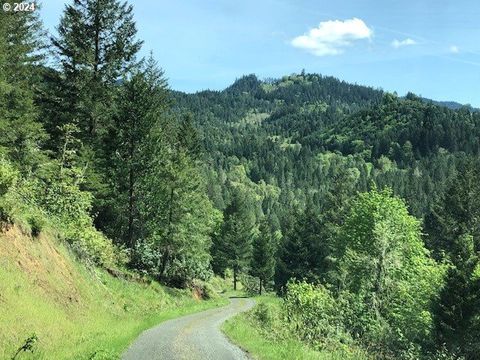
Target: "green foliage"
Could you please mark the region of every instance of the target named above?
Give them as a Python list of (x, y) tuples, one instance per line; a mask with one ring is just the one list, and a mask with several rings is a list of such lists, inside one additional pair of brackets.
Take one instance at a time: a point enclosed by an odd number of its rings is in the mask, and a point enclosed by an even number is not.
[(475, 250), (473, 238), (470, 234), (459, 237), (454, 244), (453, 263), (447, 274), (445, 284), (441, 292), (439, 301), (436, 305), (435, 313), (436, 337), (437, 342), (451, 353), (463, 356), (467, 359), (474, 359), (479, 352), (478, 338), (480, 334), (480, 297), (479, 293), (480, 287), (480, 278), (474, 274), (480, 263), (480, 258)]
[(224, 222), (214, 244), (214, 268), (218, 272), (224, 272), (226, 268), (231, 268), (233, 271), (234, 290), (236, 290), (237, 280), (238, 275), (248, 269), (252, 254), (252, 242), (254, 233), (255, 219), (253, 211), (253, 203), (249, 193), (234, 187), (231, 202), (224, 211)]
[(111, 160), (107, 171), (111, 176), (115, 197), (109, 201), (109, 214), (107, 218), (103, 217), (99, 220), (101, 226), (111, 238), (115, 239), (130, 248), (134, 248), (138, 239), (146, 236), (146, 231), (142, 228), (145, 218), (141, 213), (141, 208), (145, 200), (147, 190), (142, 187), (142, 179), (148, 172), (148, 167), (152, 160), (152, 154), (149, 142), (154, 128), (159, 126), (168, 103), (165, 80), (162, 72), (151, 57), (146, 63), (133, 70), (128, 79), (123, 82), (118, 92), (116, 100), (118, 104), (113, 120), (114, 126), (110, 131), (110, 137), (108, 149)]
[(299, 338), (304, 341), (320, 348), (326, 348), (333, 349), (341, 347), (341, 344), (345, 344), (352, 343), (352, 340), (344, 329), (342, 315), (342, 303), (339, 299), (335, 299), (327, 289), (321, 286), (317, 286), (304, 282), (290, 282), (287, 286), (287, 291), (283, 307), (283, 313), (285, 317), (285, 321), (289, 324)]
[[(238, 279), (242, 285), (242, 291), (243, 291), (250, 296), (254, 296), (259, 294), (261, 293), (259, 279), (256, 277), (252, 276), (247, 273), (241, 273), (238, 278)], [(263, 288), (263, 283), (262, 286)]]
[(27, 220), (28, 224), (30, 227), (31, 231), (31, 235), (34, 237), (38, 237), (43, 229), (44, 229), (46, 222), (45, 218), (40, 214), (30, 214), (30, 215)]
[(64, 76), (59, 88), (63, 101), (62, 108), (68, 112), (66, 117), (68, 122), (76, 122), (81, 131), (82, 138), (89, 143), (98, 139), (107, 130), (109, 123), (109, 106), (111, 99), (111, 88), (106, 85), (111, 85), (121, 77), (125, 75), (134, 63), (136, 54), (139, 50), (142, 43), (135, 39), (136, 33), (136, 27), (133, 18), (133, 9), (131, 5), (115, 0), (100, 1), (96, 0), (80, 0), (66, 6), (58, 27), (58, 36), (51, 39)]
[(0, 17), (0, 33), (5, 34), (0, 40), (0, 134), (0, 157), (5, 156), (25, 174), (36, 170), (41, 162), (45, 160), (44, 153), (39, 149), (47, 136), (37, 118), (37, 110), (34, 105), (34, 93), (32, 89), (36, 73), (36, 67), (41, 59), (40, 52), (42, 45), (42, 33), (38, 16), (35, 12), (19, 15), (13, 12), (1, 12)]
[(357, 348), (343, 346), (332, 348), (324, 348), (312, 347), (310, 342), (307, 343), (300, 341), (293, 326), (287, 322), (284, 316), (284, 307), (281, 299), (268, 297), (256, 297), (257, 304), (251, 311), (237, 316), (227, 321), (223, 329), (232, 341), (238, 344), (245, 349), (256, 358), (260, 359), (271, 360), (281, 359), (310, 360), (358, 360), (369, 359), (366, 353)]
[(351, 329), (373, 342), (385, 343), (398, 351), (410, 351), (412, 346), (428, 345), (428, 339), (432, 339), (433, 321), (430, 309), (438, 294), (437, 284), (443, 280), (444, 268), (431, 259), (420, 238), (420, 223), (409, 214), (403, 201), (387, 190), (382, 192), (373, 191), (369, 193), (360, 194), (353, 204), (352, 209), (342, 229), (343, 253), (339, 267), (342, 280), (339, 288), (348, 290), (354, 297), (350, 300), (365, 305), (360, 314), (354, 314), (354, 319), (359, 319), (359, 323), (352, 322)]
[(9, 200), (7, 194), (10, 189), (15, 185), (18, 179), (18, 173), (10, 163), (0, 157), (0, 222), (5, 223), (11, 222), (12, 210), (12, 204)]
[(322, 266), (322, 259), (328, 255), (323, 252), (321, 235), (318, 215), (309, 207), (301, 214), (296, 217), (292, 228), (286, 232), (280, 252), (280, 256), (276, 271), (276, 286), (279, 291), (283, 292), (285, 286), (290, 279), (317, 281), (325, 270)]
[(255, 237), (253, 243), (253, 250), (251, 268), (252, 275), (259, 278), (259, 294), (261, 295), (262, 291), (262, 287), (266, 287), (268, 281), (273, 277), (275, 268), (276, 243), (277, 243), (270, 225), (265, 218), (260, 225), (259, 232)]
[(163, 153), (166, 149), (162, 147), (154, 151), (155, 156), (148, 168), (148, 172), (142, 180), (145, 191), (145, 200), (142, 206), (142, 212), (145, 216), (148, 240), (152, 242), (160, 254), (160, 260), (157, 268), (157, 272), (160, 278), (180, 286), (190, 279), (197, 278), (206, 279), (211, 275), (209, 250), (211, 245), (211, 236), (216, 229), (221, 220), (221, 214), (215, 209), (205, 193), (205, 185), (197, 164), (181, 148)]
[[(142, 42), (137, 39), (132, 5), (116, 0), (77, 0), (66, 6), (52, 43), (56, 57), (54, 69), (43, 65), (43, 34), (37, 12), (20, 14), (0, 12), (0, 69), (0, 222), (20, 224), (24, 232), (36, 236), (51, 227), (87, 262), (108, 267), (127, 263), (133, 269), (172, 285), (186, 287), (194, 284), (207, 296), (213, 296), (208, 280), (214, 272), (223, 276), (231, 269), (235, 288), (240, 276), (246, 291), (260, 291), (274, 278), (276, 290), (285, 291), (289, 282), (284, 307), (259, 308), (255, 324), (269, 324), (286, 339), (300, 339), (311, 346), (337, 348), (344, 344), (360, 344), (379, 357), (419, 357), (434, 353), (472, 357), (479, 352), (475, 337), (479, 335), (479, 233), (480, 165), (476, 159), (480, 153), (480, 113), (469, 109), (450, 110), (409, 94), (405, 98), (304, 71), (275, 80), (260, 81), (254, 74), (242, 77), (224, 91), (207, 91), (191, 94), (169, 91), (164, 75), (153, 59), (136, 61)], [(450, 264), (443, 284), (446, 267), (433, 261), (422, 240), (437, 260)], [(425, 219), (427, 233), (422, 236), (420, 219)], [(392, 191), (368, 190), (387, 187)]]

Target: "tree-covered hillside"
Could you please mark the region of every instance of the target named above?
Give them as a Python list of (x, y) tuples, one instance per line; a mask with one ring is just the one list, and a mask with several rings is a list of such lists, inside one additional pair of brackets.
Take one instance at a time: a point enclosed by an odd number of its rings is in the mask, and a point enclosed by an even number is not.
[(187, 94), (170, 89), (160, 65), (151, 57), (141, 58), (142, 41), (138, 38), (132, 5), (118, 0), (76, 0), (67, 3), (53, 37), (43, 31), (39, 12), (0, 12), (0, 48), (0, 227), (3, 234), (19, 225), (25, 238), (34, 239), (49, 230), (83, 263), (115, 273), (127, 270), (172, 287), (201, 289), (207, 295), (212, 276), (232, 277), (234, 289), (240, 282), (248, 292), (274, 291), (284, 300), (272, 309), (259, 307), (257, 324), (278, 340), (294, 339), (311, 348), (382, 359), (476, 358), (479, 352), (480, 320), (480, 136), (480, 113), (467, 106), (452, 110), (410, 94), (405, 97), (304, 71), (277, 79), (260, 80), (254, 75), (243, 76), (223, 91), (209, 91)]
[[(410, 93), (404, 99), (375, 89), (345, 83), (330, 77), (303, 73), (276, 80), (260, 81), (253, 75), (245, 76), (223, 91), (192, 94), (175, 93), (177, 109), (194, 113), (208, 158), (214, 168), (227, 173), (233, 167), (242, 165), (249, 180), (257, 184), (262, 182), (280, 189), (280, 207), (276, 207), (276, 216), (280, 215), (283, 208), (298, 207), (303, 210), (309, 199), (315, 207), (322, 207), (322, 199), (342, 172), (353, 172), (352, 190), (366, 191), (373, 185), (392, 187), (399, 196), (406, 198), (415, 216), (423, 217), (429, 212), (434, 201), (442, 195), (447, 181), (454, 175), (457, 162), (463, 157), (476, 157), (479, 152), (479, 115), (468, 108), (453, 110), (432, 104)], [(216, 185), (223, 186), (225, 179), (212, 180)], [(218, 206), (226, 202), (223, 198), (216, 201)], [(210, 195), (218, 197), (218, 192)]]
[[(334, 299), (356, 305), (382, 301), (383, 305), (372, 314), (372, 324), (362, 323), (369, 312), (366, 308), (357, 314), (359, 323), (343, 324), (347, 333), (362, 332), (366, 346), (383, 349), (375, 356), (388, 357), (397, 351), (404, 352), (404, 356), (430, 355), (443, 346), (455, 356), (471, 357), (476, 346), (471, 337), (451, 335), (465, 328), (478, 332), (479, 298), (471, 292), (478, 286), (479, 220), (475, 219), (478, 189), (480, 114), (468, 107), (452, 110), (410, 94), (403, 98), (382, 91), (343, 82), (334, 78), (302, 73), (262, 82), (253, 75), (245, 76), (223, 91), (191, 94), (175, 93), (177, 111), (192, 113), (199, 130), (207, 165), (208, 193), (215, 205), (230, 219), (232, 207), (238, 207), (238, 195), (251, 200), (238, 208), (238, 228), (233, 232), (231, 224), (221, 229), (220, 236), (215, 237), (212, 252), (214, 269), (221, 272), (229, 265), (223, 261), (231, 256), (234, 249), (243, 255), (234, 257), (240, 271), (248, 269), (248, 261), (243, 261), (245, 249), (235, 242), (246, 233), (270, 241), (262, 221), (267, 221), (271, 234), (277, 234), (274, 285), (280, 293), (287, 291), (287, 283), (293, 279), (322, 284), (331, 290)], [(411, 314), (387, 314), (394, 298), (378, 300), (388, 283), (401, 281), (393, 266), (391, 279), (384, 278), (390, 261), (407, 266), (416, 250), (437, 262), (424, 264), (432, 269), (406, 269), (404, 291), (413, 292), (408, 286), (424, 281), (422, 298), (406, 300), (424, 307), (407, 309)], [(406, 226), (393, 220), (403, 206), (420, 221), (411, 231), (417, 242), (404, 255), (387, 253), (409, 246), (397, 237), (405, 236)], [(371, 220), (354, 215), (357, 193), (371, 192), (363, 201), (379, 201), (371, 209), (365, 208), (365, 216), (374, 216)], [(393, 195), (407, 202), (396, 210), (382, 208)], [(352, 245), (364, 247), (372, 236), (382, 236), (369, 248), (356, 249), (357, 260), (347, 259), (354, 255)], [(435, 280), (407, 279), (410, 274), (429, 271)], [(421, 325), (409, 316), (424, 311), (431, 319)], [(403, 326), (424, 327), (422, 335), (406, 334)], [(373, 221), (374, 227), (366, 237), (359, 237), (364, 225)], [(392, 210), (392, 224), (375, 223)], [(381, 273), (378, 283), (361, 284), (377, 272)], [(247, 206), (256, 219), (244, 220), (241, 214)], [(375, 200), (378, 189), (393, 189), (382, 199)], [(460, 305), (455, 305), (450, 298), (461, 287)], [(403, 318), (404, 325), (391, 323), (388, 317)], [(367, 326), (380, 326), (384, 329), (365, 333)], [(345, 295), (357, 293), (361, 298), (345, 300)], [(251, 265), (251, 273), (257, 276), (256, 259)], [(352, 260), (374, 268), (362, 269)], [(435, 289), (427, 290), (427, 283), (436, 283)], [(382, 243), (393, 236), (395, 243)], [(466, 235), (472, 245), (463, 245)], [(369, 257), (379, 251), (380, 258)], [(339, 311), (361, 311), (348, 308)]]

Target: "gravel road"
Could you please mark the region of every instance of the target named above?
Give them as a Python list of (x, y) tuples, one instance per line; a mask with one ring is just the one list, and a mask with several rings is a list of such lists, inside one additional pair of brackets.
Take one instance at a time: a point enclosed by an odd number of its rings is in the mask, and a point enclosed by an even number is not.
[(145, 331), (138, 338), (122, 356), (122, 360), (225, 360), (240, 360), (249, 359), (247, 355), (238, 347), (230, 343), (220, 330), (221, 324), (230, 317), (254, 307), (254, 300), (242, 298), (232, 298), (230, 304), (224, 307), (213, 309), (167, 321), (158, 326)]

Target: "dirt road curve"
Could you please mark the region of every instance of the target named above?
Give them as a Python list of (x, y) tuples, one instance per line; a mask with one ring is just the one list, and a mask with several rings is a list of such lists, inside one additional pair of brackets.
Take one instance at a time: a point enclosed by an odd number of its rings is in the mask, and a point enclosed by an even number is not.
[(239, 360), (248, 359), (247, 355), (240, 349), (229, 342), (220, 329), (221, 324), (227, 319), (254, 306), (254, 301), (250, 299), (236, 298), (231, 300), (231, 304), (221, 308), (212, 309), (202, 312), (167, 321), (142, 333), (139, 337), (122, 356), (122, 360), (221, 360)]

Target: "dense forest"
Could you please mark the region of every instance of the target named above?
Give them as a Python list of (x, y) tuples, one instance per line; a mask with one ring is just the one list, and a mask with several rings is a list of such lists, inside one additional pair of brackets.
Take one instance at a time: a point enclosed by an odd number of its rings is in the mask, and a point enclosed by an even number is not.
[(277, 79), (260, 80), (254, 75), (243, 76), (223, 91), (206, 91), (190, 94), (170, 90), (163, 72), (153, 57), (141, 58), (142, 41), (138, 39), (132, 6), (118, 0), (75, 0), (66, 6), (53, 37), (43, 30), (38, 12), (0, 13), (0, 56), (0, 220), (3, 228), (22, 218), (36, 236), (49, 221), (59, 229), (63, 240), (83, 262), (107, 268), (128, 268), (174, 287), (188, 287), (195, 281), (232, 273), (234, 289), (239, 281), (250, 291), (274, 291), (285, 300), (277, 311), (289, 333), (316, 348), (358, 347), (372, 358), (393, 359), (479, 358), (480, 344), (480, 113), (470, 107), (450, 108), (409, 93), (405, 97), (303, 71)]

